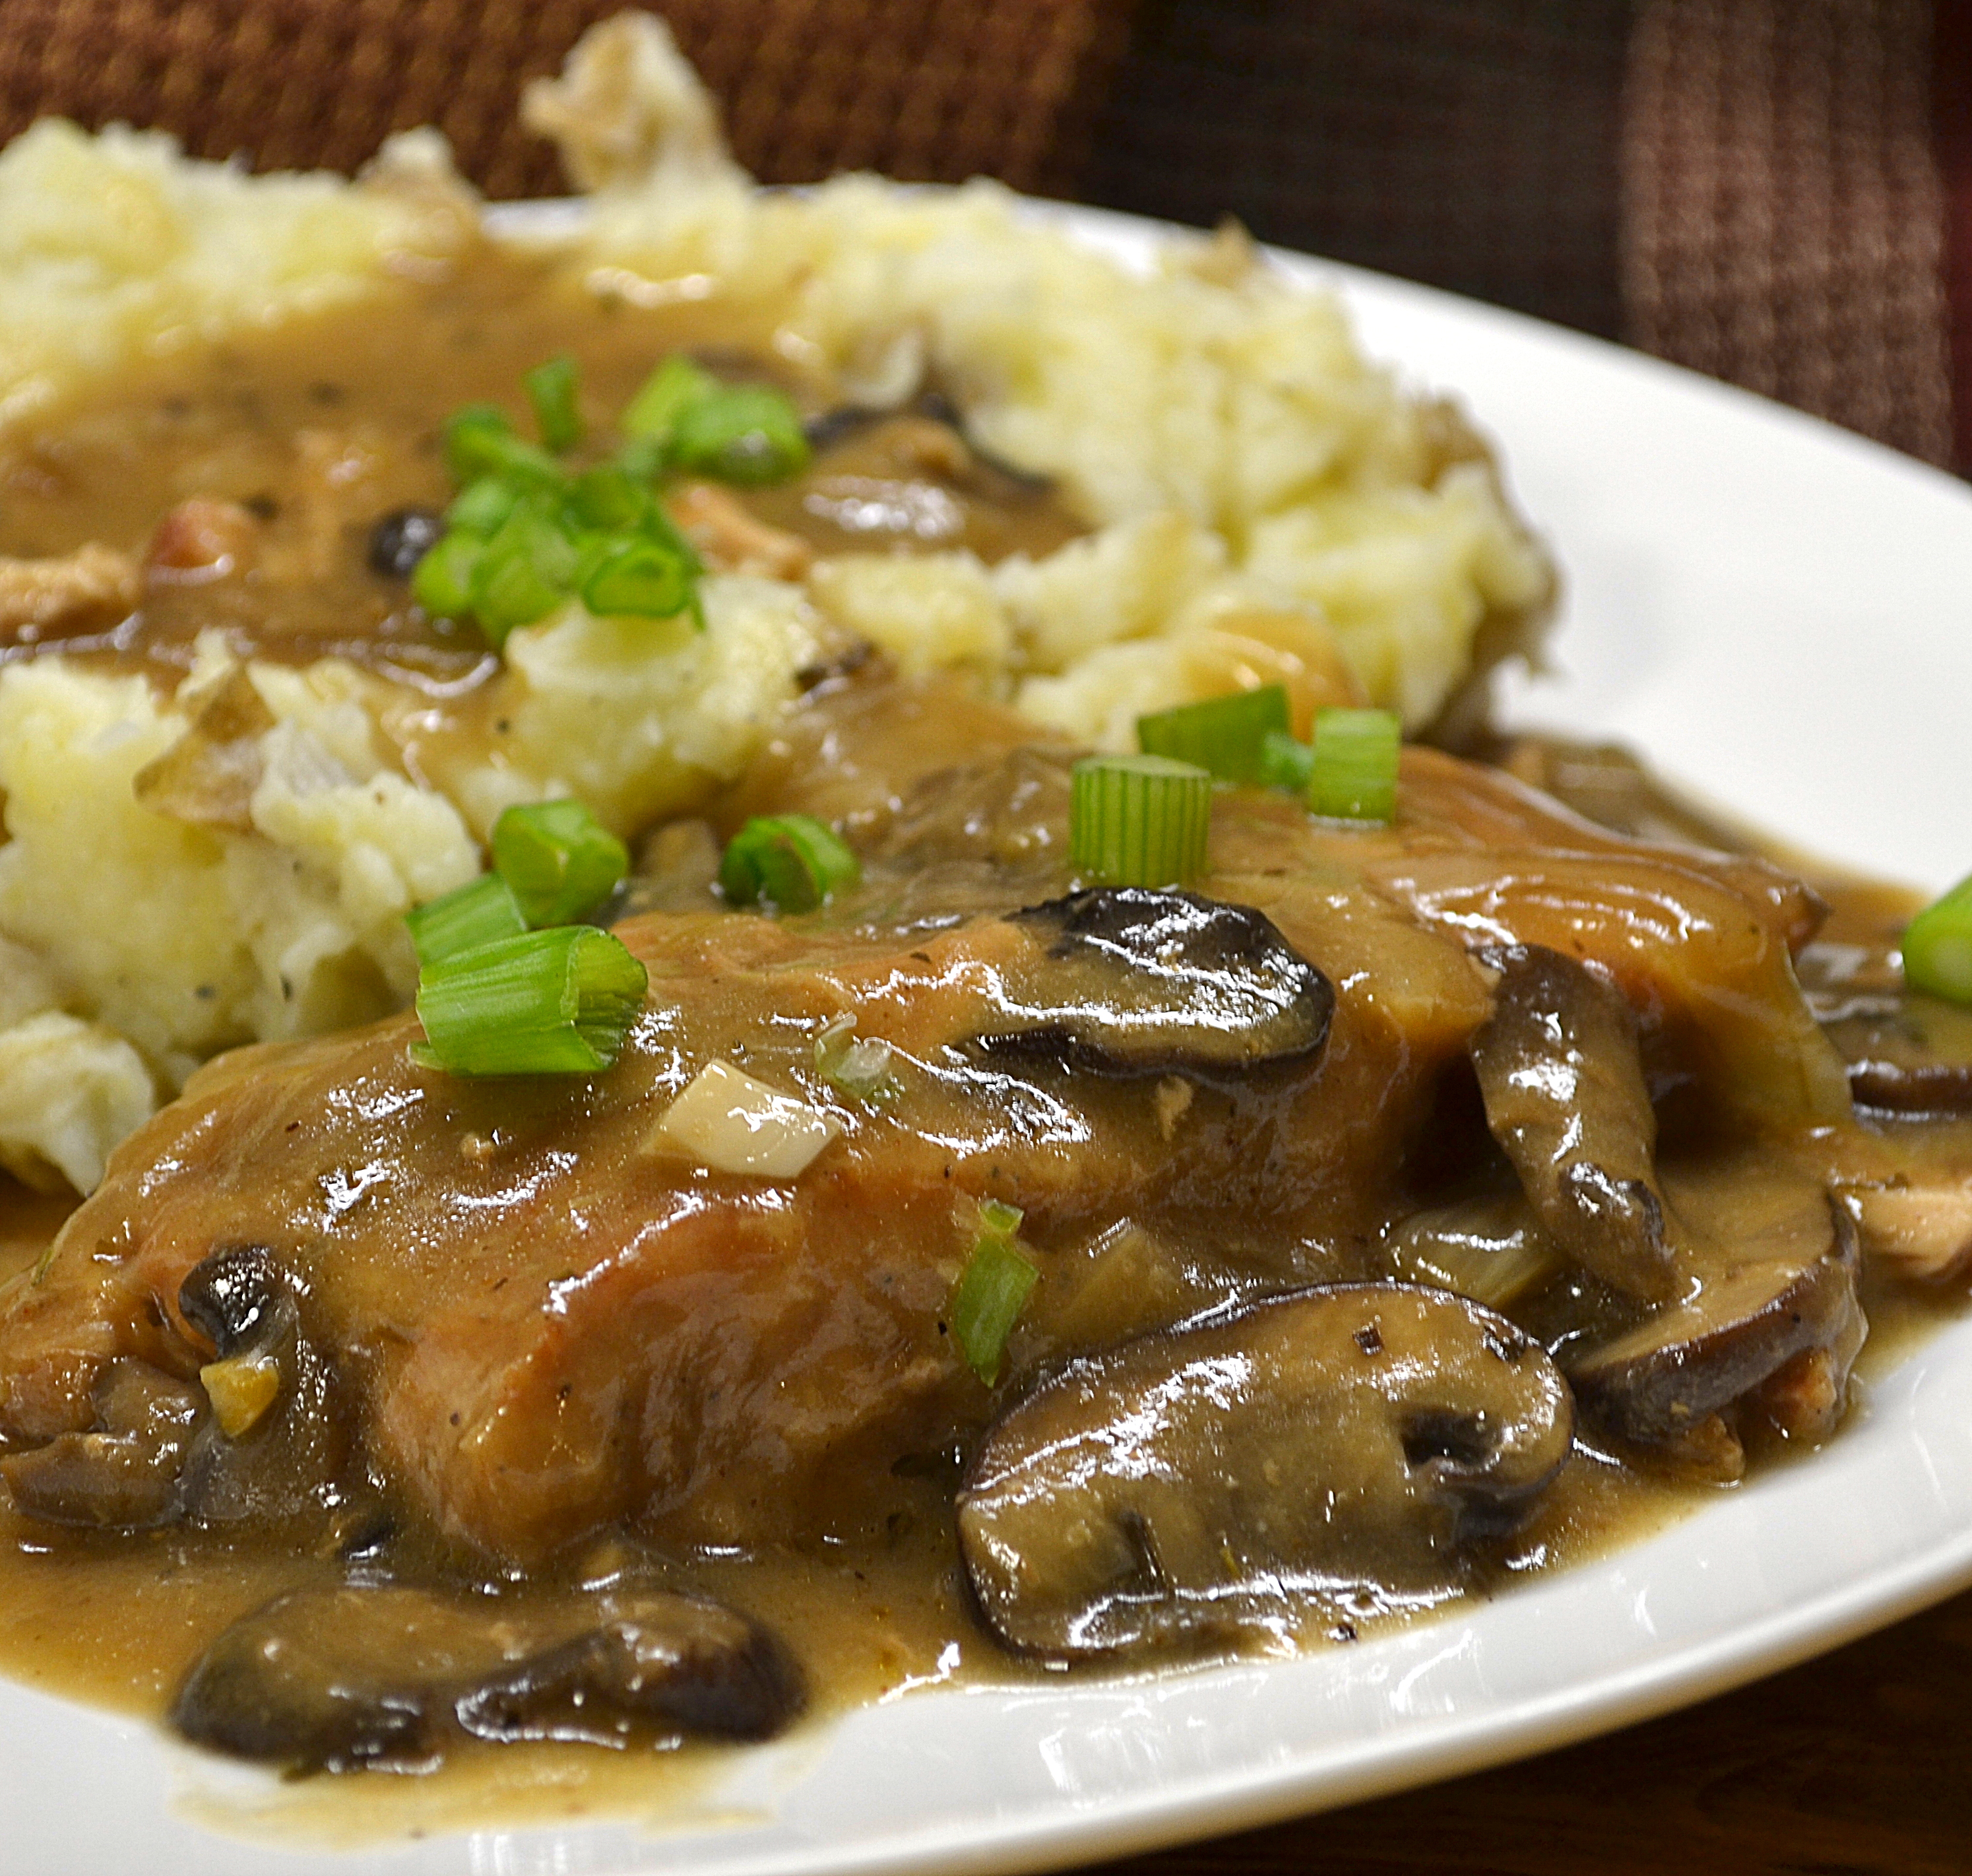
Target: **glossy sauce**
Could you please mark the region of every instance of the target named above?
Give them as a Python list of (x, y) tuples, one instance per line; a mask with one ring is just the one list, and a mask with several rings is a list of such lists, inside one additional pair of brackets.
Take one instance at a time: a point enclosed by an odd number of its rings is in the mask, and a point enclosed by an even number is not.
[[(1580, 853), (1542, 874), (1547, 810), (1425, 752), (1411, 759), (1406, 825), (1387, 837), (1313, 828), (1291, 803), (1247, 802), (1214, 835), (1223, 897), (1261, 907), (1335, 976), (1343, 1001), (1321, 1074), (1336, 1116), (1266, 1168), (1292, 1162), (1296, 1230), (1250, 1231), (1264, 1194), (1239, 1195), (1208, 1155), (1151, 1208), (1118, 1198), (1180, 1159), (1154, 1083), (1076, 1083), (1049, 1110), (948, 1074), (908, 1028), (938, 1018), (942, 937), (965, 915), (1005, 912), (1063, 891), (1060, 753), (989, 711), (962, 725), (929, 708), (858, 769), (855, 736), (768, 750), (724, 815), (801, 806), (882, 849), (866, 894), (823, 921), (831, 971), (926, 974), (889, 1031), (914, 1068), (913, 1147), (898, 1148), (875, 1119), (844, 1115), (847, 1143), (919, 1199), (943, 1177), (1020, 1205), (1050, 1275), (1010, 1348), (1017, 1374), (1236, 1295), (1365, 1274), (1401, 1170), (1375, 1120), (1392, 1087), (1428, 1114), (1434, 1077), (1484, 1010), (1484, 985), (1438, 926), (1510, 914), (1575, 931), (1599, 875)], [(566, 283), (536, 263), (490, 249), (443, 283), (392, 287), (392, 302), (165, 363), (113, 400), (51, 416), (0, 466), (0, 554), (55, 556), (93, 541), (140, 555), (162, 514), (194, 497), (240, 504), (261, 531), (239, 577), (150, 587), (133, 619), (83, 621), (65, 638), (17, 632), (0, 659), (65, 652), (174, 686), (201, 629), (224, 629), (236, 652), (293, 662), (338, 655), (415, 701), (426, 740), (483, 737), (498, 668), (472, 629), (426, 619), (366, 558), (379, 515), (447, 499), (438, 424), (460, 404), (514, 401), (521, 374), (557, 351), (580, 359), (592, 422), (622, 407), (662, 355), (684, 346), (736, 370), (769, 340), (687, 304), (654, 312)], [(952, 1531), (951, 1453), (906, 1446), (860, 1481), (829, 1473), (772, 1529), (710, 1489), (679, 1498), (681, 1540), (648, 1562), (666, 1584), (730, 1600), (788, 1636), (805, 1668), (816, 1714), (948, 1680), (1017, 1680), (1048, 1672), (998, 1647), (975, 1619)], [(161, 1718), (191, 1662), (228, 1623), (282, 1590), (341, 1577), (335, 1542), (308, 1552), (250, 1530), (84, 1534), (29, 1519), (0, 1510), (0, 1672), (51, 1691)], [(977, 456), (934, 410), (831, 425), (811, 471), (791, 485), (747, 496), (754, 518), (816, 551), (1052, 551), (1079, 524), (1045, 489)], [(627, 1156), (637, 1099), (681, 1087), (692, 1063), (719, 1056), (815, 1095), (808, 1021), (825, 1012), (794, 937), (717, 913), (700, 881), (640, 882), (660, 922), (645, 945), (658, 986), (694, 913), (714, 963), (581, 1118)], [(316, 1781), (316, 1795), (265, 1815), (273, 1830), (387, 1834), (501, 1815), (562, 1816), (689, 1801), (694, 1772), (723, 1763), (730, 1747), (641, 1757), (568, 1747), (469, 1746), (426, 1780)], [(1749, 1008), (1788, 1007), (1786, 940), (1812, 913), (1779, 876), (1723, 864), (1679, 887), (1709, 917), (1707, 982), (1694, 985), (1641, 954), (1611, 920), (1602, 963), (1677, 1035), (1716, 979)], [(1716, 1490), (1582, 1445), (1514, 1536), (1482, 1551), (1457, 1593), (1481, 1597), (1636, 1539)], [(937, 1371), (935, 1427), (975, 1435), (994, 1405), (929, 1338), (963, 1240), (924, 1249), (932, 1210), (951, 1229), (947, 1192), (875, 1229), (860, 1252), (900, 1295), (896, 1335)], [(456, 1088), (389, 1132), (438, 1212), (483, 1172), (459, 1168), (455, 1142), (552, 1134), (561, 1093), (491, 1096), (483, 1132)], [(1731, 835), (1649, 791), (1620, 761), (1523, 747), (1500, 760), (1625, 833), (1730, 845)], [(1841, 891), (1811, 966), (1821, 992), (1879, 1003), (1820, 1012), (1830, 1022), (1889, 1024), (1887, 961), (1908, 903), (1861, 888)], [(1836, 1149), (1810, 1131), (1804, 1164), (1884, 1178), (1972, 1165), (1972, 1120), (1879, 1119)], [(1252, 1639), (1256, 1649), (1347, 1645), (1456, 1599), (1365, 1596)], [(315, 1283), (348, 1320), (447, 1280), (409, 1252), (344, 1286), (321, 1267)], [(1879, 1279), (1872, 1281), (1872, 1360), (1885, 1361), (1954, 1304)], [(0, 1280), (41, 1255), (64, 1208), (9, 1187), (0, 1204)], [(553, 1522), (491, 1527), (478, 1587), (490, 1595), (530, 1594), (518, 1558), (553, 1551)], [(997, 797), (905, 789), (951, 760), (955, 744), (1015, 778)], [(1721, 1025), (1726, 1051), (1812, 1058), (1820, 1040), (1755, 1019)], [(403, 1035), (394, 1029), (326, 1062), (325, 1079), (400, 1076)], [(1601, 859), (1648, 898), (1677, 868), (1611, 844)], [(749, 962), (785, 970), (780, 1028), (762, 1031)], [(1684, 1151), (1721, 1121), (1715, 1105), (1683, 1116), (1670, 1083), (1667, 1125)], [(1755, 1106), (1814, 1099), (1806, 1071), (1747, 1097)], [(287, 1201), (249, 1176), (230, 1200), (240, 1217)], [(610, 1505), (583, 1505), (598, 1554), (615, 1542)], [(1157, 1231), (1204, 1248), (1190, 1263), (1159, 1250)], [(1251, 1111), (1293, 1136), (1286, 1097)], [(290, 1189), (316, 1189), (340, 1163), (325, 1157)], [(1210, 1092), (1186, 1097), (1195, 1122), (1219, 1114)], [(772, 371), (819, 413), (826, 395)], [(1374, 953), (1381, 972), (1332, 963)], [(544, 1579), (586, 1561), (550, 1558)]]

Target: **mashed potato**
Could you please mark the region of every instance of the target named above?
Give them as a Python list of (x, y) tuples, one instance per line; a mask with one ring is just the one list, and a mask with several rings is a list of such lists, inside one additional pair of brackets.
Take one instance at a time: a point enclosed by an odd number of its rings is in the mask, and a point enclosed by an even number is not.
[[(1142, 273), (1076, 245), (991, 184), (934, 191), (847, 177), (800, 196), (756, 191), (726, 155), (714, 111), (658, 22), (632, 14), (596, 30), (526, 108), (593, 195), (579, 225), (515, 232), (563, 281), (648, 304), (689, 298), (772, 322), (773, 351), (825, 400), (892, 407), (935, 385), (957, 400), (973, 436), (1006, 461), (1052, 478), (1091, 532), (1044, 558), (838, 554), (793, 579), (726, 572), (704, 582), (707, 630), (662, 640), (570, 606), (508, 641), (500, 754), (413, 779), (387, 696), (344, 665), (237, 666), (216, 635), (178, 696), (51, 655), (1, 669), (0, 1162), (28, 1177), (92, 1186), (108, 1151), (203, 1058), (237, 1042), (318, 1031), (402, 1002), (416, 982), (403, 912), (472, 876), (490, 822), (511, 801), (574, 793), (626, 834), (691, 806), (740, 771), (826, 643), (864, 638), (909, 671), (960, 666), (1034, 717), (1097, 746), (1128, 747), (1139, 712), (1257, 682), (1286, 681), (1303, 718), (1321, 701), (1356, 696), (1398, 710), (1413, 730), (1438, 719), (1473, 678), (1474, 643), (1530, 633), (1546, 605), (1552, 574), (1468, 431), (1363, 359), (1337, 304), (1290, 284), (1234, 235), (1180, 240)], [(441, 273), (478, 237), (481, 211), (433, 132), (394, 139), (363, 179), (269, 176), (185, 161), (165, 137), (44, 123), (0, 155), (0, 438), (150, 357), (388, 292), (393, 278)], [(205, 701), (240, 682), (252, 687), (256, 728), (229, 747), (250, 791), (226, 825), (190, 825), (139, 799), (139, 774), (196, 735)]]

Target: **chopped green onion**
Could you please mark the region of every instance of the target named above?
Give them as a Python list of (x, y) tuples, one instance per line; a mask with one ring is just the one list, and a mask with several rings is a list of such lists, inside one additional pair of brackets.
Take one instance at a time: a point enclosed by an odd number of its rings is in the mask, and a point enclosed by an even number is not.
[(1906, 981), (1912, 989), (1958, 1003), (1972, 1003), (1972, 878), (1968, 878), (1915, 917), (1905, 930), (1902, 943), (1902, 965)]
[(726, 384), (681, 354), (670, 358), (654, 373), (623, 413), (621, 427), (633, 443), (622, 463), (627, 473), (645, 480), (667, 466), (743, 484), (757, 485), (782, 479), (805, 466), (811, 453), (797, 411), (785, 395), (769, 386), (756, 384)]
[(1321, 711), (1317, 716), (1308, 801), (1314, 813), (1330, 818), (1386, 822), (1394, 819), (1401, 734), (1399, 721), (1393, 713), (1378, 710), (1330, 709)]
[(1009, 1335), (1040, 1275), (1037, 1269), (1017, 1248), (1010, 1234), (989, 1229), (980, 1237), (952, 1293), (948, 1308), (952, 1332), (963, 1356), (981, 1381), (989, 1387), (997, 1384)]
[(668, 437), (647, 435), (632, 437), (617, 453), (614, 466), (633, 483), (648, 485), (655, 481), (662, 472), (664, 465)]
[(410, 582), (411, 596), (426, 612), (436, 617), (463, 618), (472, 613), (475, 576), (485, 551), (485, 544), (469, 534), (448, 533), (419, 560)]
[(856, 1035), (857, 1018), (847, 1014), (828, 1023), (818, 1035), (813, 1051), (816, 1071), (834, 1089), (873, 1106), (887, 1105), (903, 1093), (902, 1087), (890, 1067), (893, 1052), (890, 1044), (879, 1038), (860, 1038)]
[(429, 966), (452, 955), (522, 933), (527, 928), (510, 886), (497, 872), (482, 875), (453, 891), (411, 910), (405, 917), (421, 966)]
[(524, 374), (524, 383), (544, 444), (557, 454), (566, 453), (581, 440), (583, 428), (577, 404), (577, 376), (573, 360), (564, 354), (544, 363)]
[(536, 497), (519, 503), (505, 523), (486, 544), (473, 579), (472, 609), (489, 639), (501, 645), (511, 629), (534, 623), (555, 610), (573, 596), (579, 561), (578, 549), (554, 516)]
[(681, 414), (687, 407), (718, 394), (723, 387), (720, 381), (682, 353), (668, 358), (650, 376), (622, 413), (619, 424), (626, 437), (638, 440), (648, 439), (668, 448)]
[(1285, 734), (1269, 733), (1263, 740), (1261, 752), (1259, 780), (1265, 786), (1284, 790), (1298, 796), (1306, 796), (1314, 766), (1313, 748)]
[(684, 610), (694, 597), (693, 571), (684, 560), (670, 547), (651, 539), (605, 540), (581, 581), (580, 596), (586, 610), (599, 616), (670, 617)]
[(622, 842), (602, 827), (585, 804), (570, 798), (507, 808), (495, 825), (490, 842), (496, 868), (511, 888), (521, 915), (531, 927), (560, 926), (581, 918), (606, 900), (628, 871), (628, 855)]
[(510, 517), (526, 492), (500, 476), (491, 475), (479, 477), (468, 485), (446, 510), (445, 518), (449, 529), (488, 540), (496, 534)]
[(615, 936), (588, 926), (531, 932), (458, 953), (426, 967), (422, 973), (416, 1005), (429, 1045), (415, 1054), (421, 1062), (461, 1076), (598, 1072), (612, 1066), (642, 1007), (648, 982), (645, 967)]
[(1074, 868), (1112, 884), (1157, 886), (1183, 883), (1205, 871), (1212, 779), (1204, 768), (1161, 757), (1145, 755), (1085, 758), (1073, 766), (1070, 826), (1070, 858)]
[(808, 815), (792, 815), (750, 819), (727, 845), (718, 881), (727, 901), (738, 906), (764, 902), (781, 913), (798, 913), (813, 910), (860, 878), (860, 867), (853, 853), (825, 824)]
[(610, 534), (635, 533), (648, 525), (655, 505), (651, 494), (617, 465), (599, 465), (577, 476), (570, 492), (570, 508), (580, 525)]
[(670, 444), (669, 457), (678, 467), (738, 484), (756, 486), (785, 479), (805, 467), (810, 452), (798, 413), (786, 396), (763, 384), (740, 384), (722, 387), (719, 395), (686, 407), (677, 416)]
[(1290, 736), (1291, 715), (1285, 686), (1273, 684), (1140, 717), (1136, 724), (1141, 750), (1206, 768), (1216, 778), (1239, 783), (1256, 783), (1264, 779), (1264, 745), (1269, 735)]
[(980, 1201), (979, 1217), (983, 1231), (1010, 1237), (1017, 1233), (1025, 1216), (1021, 1208), (998, 1200), (988, 1199)]
[(444, 434), (447, 466), (462, 486), (486, 476), (500, 477), (524, 487), (558, 492), (566, 482), (565, 472), (551, 455), (516, 435), (510, 420), (498, 407), (484, 404), (465, 407), (448, 421)]

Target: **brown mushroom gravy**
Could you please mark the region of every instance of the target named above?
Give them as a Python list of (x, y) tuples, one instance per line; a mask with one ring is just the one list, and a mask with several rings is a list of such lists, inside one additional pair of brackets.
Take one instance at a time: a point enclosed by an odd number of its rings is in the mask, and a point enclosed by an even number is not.
[[(15, 1675), (165, 1717), (191, 1740), (295, 1770), (429, 1767), (491, 1751), (764, 1738), (802, 1714), (923, 1680), (1193, 1660), (1246, 1647), (1335, 1645), (1592, 1553), (1839, 1429), (1870, 1313), (1941, 1312), (1972, 1248), (1972, 1017), (1904, 992), (1894, 951), (1908, 900), (1876, 888), (1807, 886), (1605, 752), (1520, 742), (1477, 761), (1412, 747), (1389, 827), (1322, 822), (1278, 793), (1219, 791), (1206, 876), (1182, 890), (1094, 887), (1067, 866), (1069, 748), (961, 685), (847, 656), (811, 688), (712, 819), (648, 829), (615, 930), (650, 972), (650, 998), (616, 1067), (596, 1078), (453, 1079), (411, 1060), (415, 1018), (220, 1056), (126, 1146), (70, 1218), (18, 1195), (0, 1315), (0, 1662)], [(472, 629), (425, 618), (403, 583), (446, 492), (436, 437), (444, 413), (566, 350), (609, 408), (681, 345), (735, 372), (765, 337), (550, 292), (511, 257), (403, 293), (420, 318), (330, 318), (157, 366), (153, 383), (45, 424), (0, 472), (0, 552), (74, 559), (68, 587), (13, 594), (2, 656), (82, 656), (175, 685), (205, 628), (263, 659), (347, 658), (464, 737), (498, 662)], [(677, 491), (674, 513), (717, 557), (772, 564), (851, 544), (1046, 552), (1079, 528), (1055, 492), (983, 456), (935, 399), (906, 412), (820, 413), (813, 466), (772, 492)], [(716, 1171), (655, 1129), (672, 1100), (719, 1061), (824, 1116), (831, 1143), (791, 1178)], [(824, 818), (860, 855), (861, 883), (804, 917), (730, 910), (713, 887), (720, 838), (754, 813)], [(953, 1288), (988, 1218), (1008, 1207), (1037, 1279), (990, 1386), (952, 1333)], [(831, 1080), (816, 1046), (847, 1020), (886, 1053), (880, 1089)]]

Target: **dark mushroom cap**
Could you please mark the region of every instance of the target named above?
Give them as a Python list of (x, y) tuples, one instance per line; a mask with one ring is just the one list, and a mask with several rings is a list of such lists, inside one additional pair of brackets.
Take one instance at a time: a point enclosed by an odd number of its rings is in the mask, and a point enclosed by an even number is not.
[(91, 1388), (93, 1424), (88, 1430), (63, 1433), (38, 1448), (0, 1459), (0, 1470), (18, 1510), (29, 1518), (58, 1525), (106, 1529), (142, 1529), (175, 1522), (184, 1514), (184, 1474), (208, 1412), (199, 1388), (137, 1358), (120, 1358), (106, 1363)]
[(248, 1432), (229, 1438), (216, 1421), (206, 1426), (188, 1472), (187, 1512), (201, 1522), (287, 1518), (318, 1505), (344, 1471), (356, 1441), (334, 1365), (307, 1329), (305, 1315), (310, 1300), (305, 1285), (263, 1246), (240, 1244), (215, 1250), (191, 1270), (181, 1283), (178, 1302), (187, 1322), (211, 1340), (220, 1361), (249, 1357), (272, 1365), (278, 1378), (273, 1404)]
[(1031, 931), (1044, 947), (1029, 963), (1008, 969), (1004, 991), (1014, 1021), (977, 1042), (988, 1056), (1059, 1064), (1108, 1076), (1181, 1075), (1204, 1080), (1232, 1080), (1265, 1068), (1311, 1062), (1325, 1043), (1335, 998), (1327, 978), (1296, 952), (1260, 911), (1175, 890), (1110, 887), (1086, 890), (1012, 913), (1009, 923)]
[(958, 1501), (960, 1548), (981, 1613), (1000, 1639), (1018, 1651), (1066, 1658), (1216, 1636), (1291, 1618), (1297, 1595), (1371, 1585), (1410, 1595), (1455, 1586), (1465, 1544), (1516, 1525), (1570, 1450), (1573, 1414), (1569, 1389), (1546, 1353), (1501, 1317), (1451, 1293), (1386, 1283), (1300, 1290), (1187, 1329), (1152, 1333), (1073, 1364), (1017, 1402), (990, 1431)]
[(1841, 1387), (1866, 1329), (1856, 1290), (1857, 1255), (1855, 1226), (1847, 1211), (1817, 1188), (1772, 1221), (1749, 1221), (1740, 1246), (1752, 1253), (1733, 1263), (1712, 1258), (1700, 1263), (1690, 1295), (1621, 1335), (1569, 1361), (1568, 1371), (1586, 1420), (1625, 1443), (1646, 1446), (1678, 1443), (1709, 1417), (1745, 1397), (1808, 1350), (1824, 1349), (1840, 1357)]
[(349, 1584), (284, 1595), (224, 1630), (195, 1665), (173, 1704), (171, 1723), (189, 1740), (229, 1754), (304, 1771), (429, 1762), (466, 1734), (491, 1740), (549, 1740), (619, 1746), (642, 1739), (656, 1744), (689, 1734), (749, 1740), (769, 1737), (797, 1714), (803, 1701), (800, 1672), (779, 1642), (756, 1623), (714, 1602), (653, 1589), (549, 1593), (520, 1603), (449, 1597), (408, 1586)]

